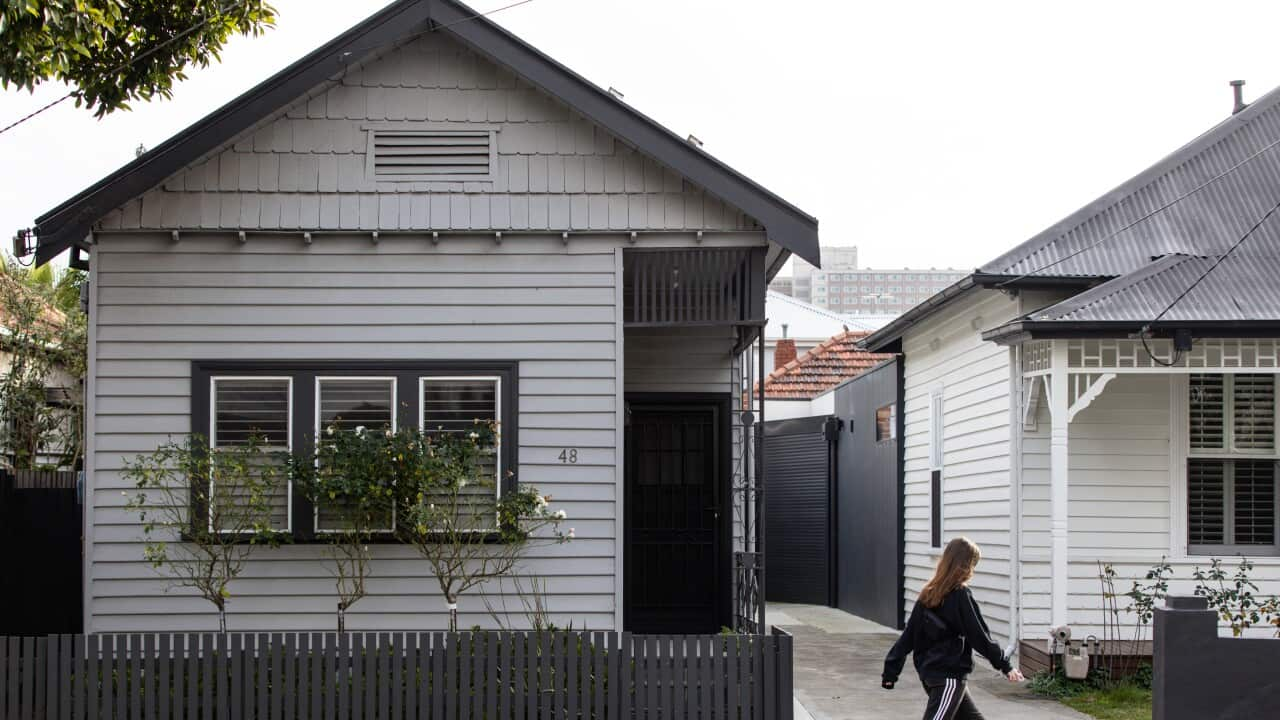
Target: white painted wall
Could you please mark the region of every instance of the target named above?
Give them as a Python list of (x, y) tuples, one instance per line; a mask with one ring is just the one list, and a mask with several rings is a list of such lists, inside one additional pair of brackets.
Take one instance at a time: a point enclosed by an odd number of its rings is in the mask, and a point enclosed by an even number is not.
[(1009, 350), (981, 339), (979, 330), (992, 327), (1014, 317), (1019, 304), (999, 292), (979, 290), (952, 302), (951, 306), (911, 328), (903, 338), (905, 385), (905, 589), (908, 614), (923, 584), (931, 576), (941, 551), (930, 548), (930, 464), (929, 460), (930, 392), (941, 391), (944, 398), (943, 539), (964, 535), (979, 543), (984, 555), (971, 586), (995, 635), (1004, 640), (1010, 636), (1010, 439)]
[[(1190, 595), (1195, 584), (1190, 577), (1196, 566), (1207, 567), (1209, 558), (1187, 555), (1185, 544), (1185, 508), (1179, 490), (1184, 476), (1185, 458), (1185, 375), (1153, 374), (1119, 375), (1090, 406), (1077, 415), (1070, 427), (1069, 552), (1068, 619), (1077, 634), (1101, 634), (1102, 606), (1098, 562), (1112, 564), (1117, 572), (1116, 589), (1123, 594), (1162, 558), (1169, 558), (1176, 579), (1170, 591)], [(1023, 639), (1039, 640), (1047, 636), (1049, 620), (1049, 544), (1048, 411), (1042, 406), (1037, 415), (1037, 429), (1023, 433)], [(1254, 578), (1263, 594), (1280, 594), (1280, 558), (1255, 558)], [(1120, 598), (1121, 623), (1131, 624), (1134, 616), (1123, 612), (1129, 600)]]

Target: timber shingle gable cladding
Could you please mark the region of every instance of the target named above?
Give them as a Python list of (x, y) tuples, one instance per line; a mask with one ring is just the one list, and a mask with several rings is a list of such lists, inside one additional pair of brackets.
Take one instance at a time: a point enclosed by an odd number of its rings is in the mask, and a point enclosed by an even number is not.
[[(509, 72), (449, 38), (432, 33), (348, 70), (341, 78), (322, 87), (107, 216), (99, 229), (374, 230), (549, 230), (760, 230), (754, 221)], [(396, 127), (450, 130), (496, 129), (497, 151), (492, 181), (446, 181), (374, 182), (365, 171), (370, 130)]]

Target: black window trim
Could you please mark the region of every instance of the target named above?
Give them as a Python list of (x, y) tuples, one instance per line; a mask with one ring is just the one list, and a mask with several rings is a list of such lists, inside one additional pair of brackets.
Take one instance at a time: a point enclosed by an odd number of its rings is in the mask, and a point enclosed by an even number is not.
[[(420, 414), (420, 378), (428, 376), (499, 376), (499, 420), (503, 435), (499, 455), (502, 469), (516, 469), (519, 443), (518, 404), (519, 362), (510, 360), (424, 360), (402, 361), (338, 360), (199, 360), (191, 362), (191, 432), (208, 439), (210, 435), (211, 385), (213, 377), (238, 376), (291, 376), (291, 445), (297, 452), (312, 446), (316, 408), (316, 377), (381, 375), (396, 377), (396, 412), (399, 417), (417, 418)], [(323, 535), (317, 535), (313, 521), (314, 505), (291, 490), (291, 536), (294, 543), (326, 542)], [(505, 471), (500, 483), (500, 493), (515, 490), (517, 477)], [(391, 534), (376, 538), (375, 542), (394, 542)], [(193, 519), (201, 515), (201, 508), (194, 508)]]

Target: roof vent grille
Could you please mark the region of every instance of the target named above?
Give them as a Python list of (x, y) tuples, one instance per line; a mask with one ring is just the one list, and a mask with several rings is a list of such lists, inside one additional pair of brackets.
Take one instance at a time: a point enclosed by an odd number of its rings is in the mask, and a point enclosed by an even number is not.
[(369, 144), (369, 169), (372, 180), (387, 182), (426, 180), (492, 180), (495, 155), (494, 131), (371, 130)]

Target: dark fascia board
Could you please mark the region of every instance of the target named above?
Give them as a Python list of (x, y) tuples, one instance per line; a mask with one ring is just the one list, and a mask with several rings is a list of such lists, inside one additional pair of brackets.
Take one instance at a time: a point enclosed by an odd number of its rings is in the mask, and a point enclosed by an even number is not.
[(817, 220), (619, 100), (464, 5), (453, 0), (400, 0), (374, 15), (36, 220), (38, 264), (46, 262), (89, 234), (93, 221), (163, 181), (169, 176), (342, 71), (346, 53), (385, 47), (434, 25), (558, 99), (641, 151), (758, 221), (772, 241), (817, 266), (820, 262)]
[(860, 348), (874, 352), (901, 352), (900, 339), (910, 327), (936, 312), (956, 298), (979, 286), (975, 281), (975, 276), (970, 274), (908, 310), (886, 326), (870, 334), (857, 343)]
[(900, 340), (908, 328), (940, 310), (956, 298), (975, 288), (1015, 290), (1077, 288), (1082, 290), (1105, 281), (1110, 278), (1093, 276), (1029, 276), (1024, 278), (1020, 276), (974, 272), (904, 313), (888, 325), (869, 335), (858, 343), (859, 347), (873, 352), (901, 352)]
[[(1010, 344), (1027, 340), (1098, 338), (1127, 338), (1143, 329), (1148, 323), (1144, 321), (1042, 321), (1019, 320), (983, 332), (982, 339), (1000, 344)], [(1162, 321), (1150, 331), (1160, 337), (1171, 337), (1175, 330), (1190, 330), (1195, 337), (1239, 338), (1269, 338), (1280, 337), (1280, 320), (1207, 320), (1203, 321)]]

